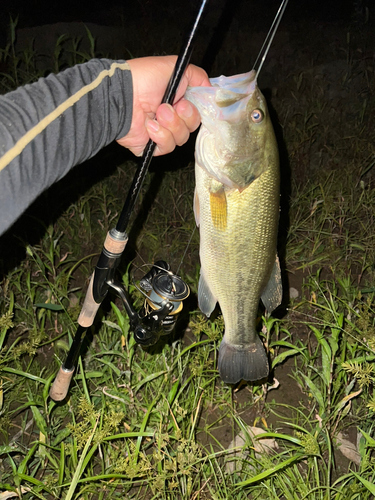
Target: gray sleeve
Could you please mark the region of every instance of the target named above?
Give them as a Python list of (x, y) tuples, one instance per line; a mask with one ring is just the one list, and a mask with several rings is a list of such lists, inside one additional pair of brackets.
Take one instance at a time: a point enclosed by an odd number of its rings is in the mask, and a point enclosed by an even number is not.
[(131, 124), (133, 95), (131, 74), (128, 64), (124, 61), (113, 61), (105, 59), (94, 59), (87, 63), (76, 66), (56, 75), (51, 75), (0, 97), (0, 234), (7, 230), (30, 204), (46, 189), (62, 177), (73, 167), (93, 156), (102, 148), (114, 140), (125, 136), (128, 132)]

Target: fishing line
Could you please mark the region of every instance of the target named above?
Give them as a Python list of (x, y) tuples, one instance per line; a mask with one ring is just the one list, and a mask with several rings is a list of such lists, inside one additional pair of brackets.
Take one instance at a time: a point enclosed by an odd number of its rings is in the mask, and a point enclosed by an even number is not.
[[(262, 46), (253, 67), (256, 72), (258, 77), (260, 72), (267, 55), (281, 20), (283, 16), (284, 12), (289, 0), (283, 0), (274, 19), (270, 29)], [(266, 48), (263, 55), (258, 69), (256, 69), (256, 66), (266, 45)]]
[(195, 232), (196, 228), (196, 226), (195, 225), (194, 230), (193, 229), (192, 233), (186, 247), (180, 263), (177, 269), (176, 274), (178, 274), (179, 270), (180, 269), (183, 262), (186, 254), (191, 242)]

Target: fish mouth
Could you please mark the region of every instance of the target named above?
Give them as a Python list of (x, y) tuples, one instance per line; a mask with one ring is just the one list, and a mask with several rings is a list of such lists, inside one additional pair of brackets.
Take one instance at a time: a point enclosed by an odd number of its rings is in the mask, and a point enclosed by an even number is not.
[(201, 115), (202, 125), (196, 147), (196, 162), (218, 181), (228, 188), (242, 191), (251, 184), (258, 175), (258, 169), (254, 167), (253, 155), (258, 156), (258, 137), (264, 129), (265, 119), (256, 124), (249, 116), (254, 109), (259, 109), (266, 116), (264, 99), (257, 86), (256, 72), (253, 70), (247, 73), (230, 77), (221, 76), (217, 78), (211, 79), (212, 87), (197, 87), (189, 88), (185, 94), (185, 98), (193, 103), (198, 109)]
[[(184, 97), (191, 102), (198, 108), (203, 120), (206, 118), (226, 120), (227, 116), (226, 109), (233, 106), (241, 108), (245, 107), (244, 103), (248, 101), (256, 90), (257, 86), (256, 73), (253, 69), (249, 72), (229, 77), (223, 75), (216, 78), (209, 79), (213, 87), (188, 87), (185, 93)], [(233, 114), (233, 109), (230, 113)], [(218, 117), (222, 113), (224, 114)]]
[(222, 75), (218, 77), (210, 79), (211, 84), (215, 88), (219, 87), (220, 89), (224, 89), (231, 92), (239, 94), (251, 94), (255, 90), (257, 83), (257, 74), (255, 70), (251, 70), (250, 72), (228, 77)]
[[(229, 77), (221, 76), (216, 79), (211, 80), (215, 85), (211, 87), (196, 87), (188, 88), (185, 94), (185, 98), (194, 104), (200, 113), (203, 125), (213, 134), (217, 133), (218, 127), (225, 134), (230, 134), (229, 130), (242, 124), (249, 120), (249, 115), (253, 109), (261, 109), (264, 114), (263, 97), (257, 86), (256, 78), (256, 74), (254, 70), (239, 76), (242, 78)], [(223, 144), (228, 145), (228, 141), (224, 139)], [(253, 124), (256, 128), (261, 122)], [(232, 148), (234, 153), (236, 148)]]

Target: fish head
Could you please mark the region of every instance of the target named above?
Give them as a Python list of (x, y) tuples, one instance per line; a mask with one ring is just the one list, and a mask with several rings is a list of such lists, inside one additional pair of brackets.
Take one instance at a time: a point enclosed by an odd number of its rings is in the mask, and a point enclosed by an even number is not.
[(196, 162), (218, 181), (230, 188), (235, 188), (241, 191), (262, 174), (270, 161), (277, 161), (277, 151), (276, 142), (265, 99), (257, 86), (256, 72), (252, 70), (248, 73), (228, 77), (222, 76), (210, 80), (213, 87), (189, 87), (184, 97), (195, 105), (201, 114), (202, 124), (197, 140), (196, 151)]

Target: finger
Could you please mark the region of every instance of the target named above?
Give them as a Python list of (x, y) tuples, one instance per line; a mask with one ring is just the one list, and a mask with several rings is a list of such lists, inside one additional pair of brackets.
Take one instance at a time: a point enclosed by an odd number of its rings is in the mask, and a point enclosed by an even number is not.
[(143, 154), (145, 147), (144, 145), (139, 145), (141, 146), (134, 146), (127, 148), (130, 151), (137, 157), (141, 157)]
[(190, 64), (187, 68), (186, 72), (185, 74), (188, 81), (188, 85), (191, 86), (212, 86), (210, 82), (209, 78), (205, 70), (199, 67), (192, 64)]
[[(160, 126), (168, 130), (173, 136), (175, 143), (179, 146), (183, 144), (188, 140), (190, 131), (188, 127), (183, 118), (180, 117), (171, 105), (163, 104), (158, 109), (156, 115), (157, 120)], [(192, 114), (192, 108), (185, 110), (186, 115)], [(189, 116), (186, 118), (189, 120)]]
[(134, 155), (139, 157), (142, 156), (145, 146), (150, 138), (147, 130), (144, 128), (141, 134), (134, 135), (130, 133), (127, 135), (117, 140), (120, 145), (130, 150)]
[(200, 114), (195, 106), (191, 103), (185, 99), (181, 99), (174, 107), (177, 114), (184, 122), (190, 132), (196, 131), (201, 122), (201, 118)]
[(156, 144), (157, 146), (155, 150), (154, 156), (164, 155), (170, 153), (175, 149), (176, 143), (173, 134), (167, 129), (163, 127), (155, 120), (148, 119), (146, 122), (146, 127), (150, 137)]
[(212, 86), (208, 77), (207, 73), (201, 68), (197, 66), (190, 64), (187, 68), (184, 74), (181, 82), (178, 88), (175, 100), (176, 103), (183, 96), (188, 86), (193, 87), (198, 86), (202, 86), (207, 87)]

